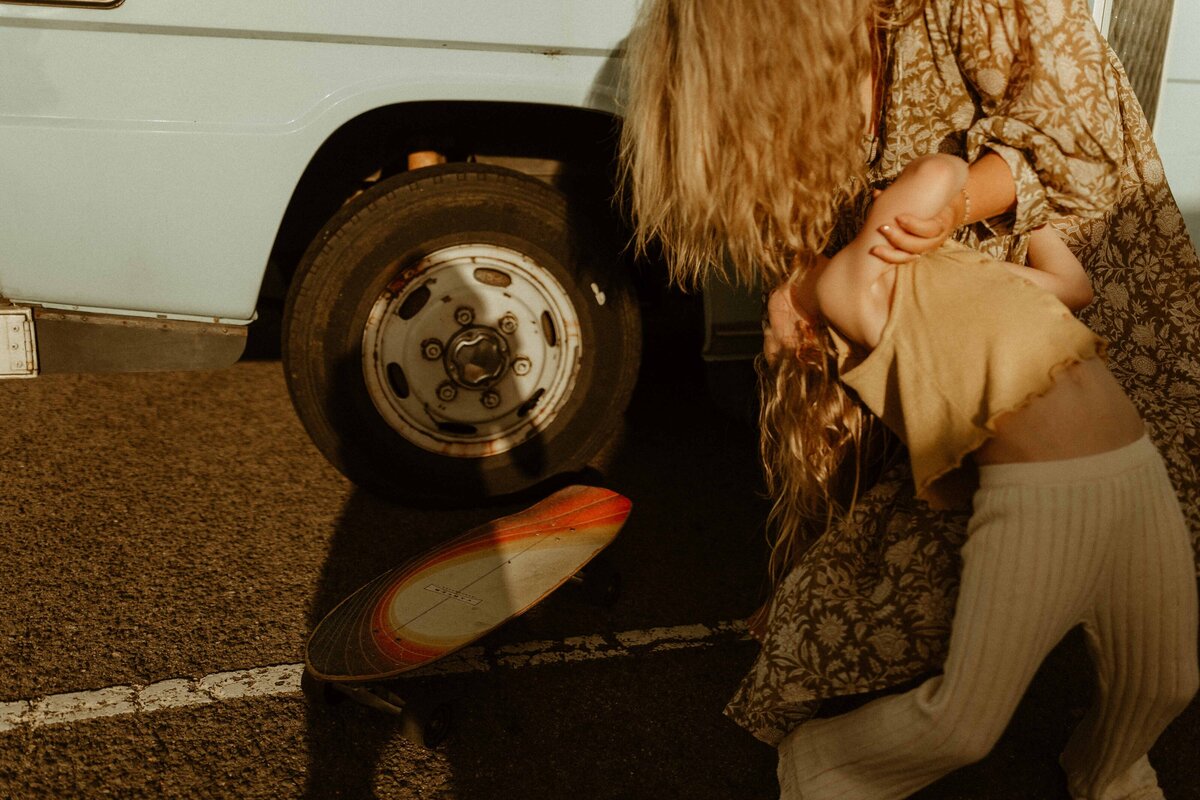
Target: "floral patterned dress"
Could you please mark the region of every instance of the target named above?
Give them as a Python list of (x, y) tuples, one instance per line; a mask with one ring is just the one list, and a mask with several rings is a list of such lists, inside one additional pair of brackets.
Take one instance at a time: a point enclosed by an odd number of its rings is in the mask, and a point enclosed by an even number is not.
[[(958, 231), (959, 239), (996, 258), (1024, 263), (1029, 231), (1055, 217), (1092, 278), (1097, 300), (1080, 316), (1109, 342), (1110, 367), (1138, 407), (1166, 462), (1200, 553), (1200, 263), (1170, 191), (1146, 121), (1120, 65), (1096, 29), (1084, 0), (929, 0), (915, 18), (889, 31), (885, 48), (886, 94), (868, 173), (874, 185), (886, 185), (916, 156), (941, 151), (973, 160), (988, 149), (1003, 157), (1014, 173), (1018, 197), (1015, 215)], [(901, 457), (861, 499), (851, 518), (813, 542), (796, 567), (775, 588), (759, 655), (725, 712), (761, 740), (773, 744), (814, 713), (819, 699), (884, 689), (938, 669), (944, 659), (958, 582), (959, 549), (965, 538), (966, 515), (933, 511), (915, 499), (907, 459)], [(834, 238), (834, 249), (857, 234), (869, 200), (865, 190), (848, 206)]]

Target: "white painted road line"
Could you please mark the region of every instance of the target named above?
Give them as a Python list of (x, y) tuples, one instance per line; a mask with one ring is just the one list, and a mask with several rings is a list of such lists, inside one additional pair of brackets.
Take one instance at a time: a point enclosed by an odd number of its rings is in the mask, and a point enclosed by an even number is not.
[(211, 674), (198, 680), (170, 679), (143, 686), (129, 685), (46, 696), (37, 699), (0, 703), (0, 732), (23, 726), (39, 727), (135, 713), (150, 713), (163, 710), (205, 704), (243, 697), (257, 697), (299, 692), (303, 664), (290, 664)]
[[(126, 685), (0, 703), (0, 733), (22, 727), (35, 728), (107, 717), (152, 712), (246, 698), (300, 693), (304, 664), (286, 664), (211, 674), (198, 680), (169, 679), (146, 685)], [(746, 624), (740, 620), (710, 625), (689, 625), (529, 642), (496, 648), (469, 647), (402, 677), (456, 674), (623, 657), (635, 654), (708, 647), (721, 642), (749, 639)]]

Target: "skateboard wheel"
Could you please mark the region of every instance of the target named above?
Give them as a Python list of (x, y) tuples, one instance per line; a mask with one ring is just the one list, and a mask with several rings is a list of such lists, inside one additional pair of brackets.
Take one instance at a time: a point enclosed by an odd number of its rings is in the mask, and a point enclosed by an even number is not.
[(452, 717), (450, 704), (445, 703), (427, 704), (420, 703), (407, 705), (400, 719), (400, 734), (414, 744), (431, 749), (440, 746), (449, 737), (452, 727)]
[(449, 737), (452, 731), (452, 707), (446, 703), (439, 703), (430, 710), (425, 720), (424, 730), (425, 746), (435, 748), (444, 743)]
[(620, 574), (612, 564), (606, 558), (596, 558), (581, 571), (582, 587), (588, 602), (606, 608), (614, 606), (620, 597), (621, 589), (621, 583)]

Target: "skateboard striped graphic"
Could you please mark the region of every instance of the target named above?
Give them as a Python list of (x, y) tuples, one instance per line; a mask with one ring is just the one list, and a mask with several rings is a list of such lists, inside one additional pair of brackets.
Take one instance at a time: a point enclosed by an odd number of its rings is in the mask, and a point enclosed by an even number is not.
[(337, 606), (314, 630), (307, 645), (306, 666), (315, 678), (327, 681), (379, 681), (423, 666), (465, 646), (515, 616), (519, 616), (577, 573), (614, 539), (630, 513), (631, 501), (617, 493), (594, 487), (574, 486), (563, 489), (524, 511), (484, 524), (374, 579)]

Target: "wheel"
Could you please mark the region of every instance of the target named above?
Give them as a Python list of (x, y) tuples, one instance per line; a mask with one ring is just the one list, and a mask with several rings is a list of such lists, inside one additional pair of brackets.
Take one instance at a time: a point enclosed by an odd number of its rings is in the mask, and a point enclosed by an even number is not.
[(431, 749), (441, 746), (449, 737), (452, 732), (452, 707), (446, 702), (421, 702), (417, 701), (406, 706), (400, 716), (399, 732), (402, 737), (419, 746)]
[(409, 500), (460, 502), (519, 492), (557, 475), (575, 473), (593, 465), (615, 435), (632, 392), (640, 357), (640, 321), (630, 277), (617, 258), (621, 243), (600, 234), (594, 220), (571, 210), (562, 194), (542, 182), (503, 168), (453, 163), (403, 174), (383, 182), (348, 204), (322, 231), (301, 262), (286, 305), (283, 357), (289, 389), (298, 414), (318, 448), (342, 472), (360, 485)]
[(448, 739), (453, 730), (453, 714), (452, 707), (447, 703), (438, 703), (427, 714), (424, 721), (424, 743), (426, 747), (437, 748)]
[(619, 599), (621, 591), (621, 577), (619, 572), (607, 558), (601, 556), (594, 559), (586, 565), (579, 575), (581, 579), (581, 588), (587, 601), (603, 608), (612, 608)]

